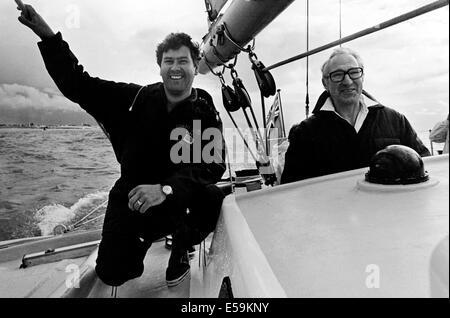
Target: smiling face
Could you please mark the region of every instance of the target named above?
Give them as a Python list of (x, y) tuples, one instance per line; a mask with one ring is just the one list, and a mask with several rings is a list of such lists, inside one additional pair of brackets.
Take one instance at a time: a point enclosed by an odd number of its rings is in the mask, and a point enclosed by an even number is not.
[(168, 99), (172, 101), (178, 101), (190, 96), (192, 88), (192, 85), (195, 75), (197, 75), (197, 67), (192, 58), (189, 48), (185, 46), (182, 46), (178, 49), (171, 49), (163, 53), (160, 68), (160, 72)]
[(331, 97), (336, 106), (354, 105), (358, 106), (363, 87), (364, 76), (357, 79), (351, 79), (347, 73), (341, 82), (332, 82), (328, 75), (333, 72), (340, 70), (345, 72), (353, 68), (361, 67), (354, 56), (347, 54), (340, 54), (335, 56), (329, 61), (328, 65), (324, 71), (323, 85), (330, 94)]

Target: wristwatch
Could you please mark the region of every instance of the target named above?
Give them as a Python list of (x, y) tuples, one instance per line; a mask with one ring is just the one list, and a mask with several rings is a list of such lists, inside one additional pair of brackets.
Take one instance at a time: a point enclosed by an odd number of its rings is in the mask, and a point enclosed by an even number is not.
[(173, 194), (173, 190), (171, 186), (167, 185), (164, 185), (162, 188), (162, 192), (167, 196), (171, 195)]

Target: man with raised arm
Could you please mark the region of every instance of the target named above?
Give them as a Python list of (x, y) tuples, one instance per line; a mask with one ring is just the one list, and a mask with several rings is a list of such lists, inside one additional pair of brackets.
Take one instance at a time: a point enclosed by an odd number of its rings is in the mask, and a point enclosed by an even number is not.
[(152, 242), (169, 234), (173, 234), (172, 250), (166, 273), (168, 287), (176, 286), (191, 273), (186, 249), (201, 242), (215, 228), (224, 195), (215, 185), (221, 178), (225, 170), (223, 151), (222, 124), (211, 97), (206, 91), (192, 87), (199, 60), (199, 46), (185, 33), (170, 33), (157, 49), (157, 60), (163, 82), (144, 86), (103, 80), (89, 75), (78, 62), (59, 32), (55, 34), (41, 16), (29, 5), (24, 5), (17, 0), (21, 15), (18, 20), (42, 39), (38, 45), (48, 71), (58, 87), (65, 96), (79, 105), (95, 118), (104, 129), (110, 139), (117, 159), (121, 167), (121, 175), (110, 192), (97, 259), (96, 272), (103, 282), (111, 286), (119, 286), (131, 279), (141, 276), (144, 269), (143, 260)]
[(326, 91), (320, 96), (312, 116), (291, 129), (289, 140), (290, 144), (285, 156), (285, 166), (280, 183), (287, 183), (305, 179), (369, 166), (371, 157), (379, 151), (390, 145), (396, 144), (408, 146), (423, 156), (430, 156), (429, 151), (420, 140), (405, 116), (390, 108), (383, 106), (363, 90), (364, 72), (364, 67), (361, 57), (355, 52), (347, 48), (337, 48), (322, 67), (322, 82)]

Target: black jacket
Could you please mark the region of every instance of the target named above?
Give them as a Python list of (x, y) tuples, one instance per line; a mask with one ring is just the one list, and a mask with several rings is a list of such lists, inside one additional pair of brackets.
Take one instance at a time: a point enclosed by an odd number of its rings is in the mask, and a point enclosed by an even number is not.
[(368, 108), (369, 112), (358, 134), (353, 126), (333, 112), (320, 110), (327, 98), (319, 98), (319, 104), (315, 107), (314, 115), (292, 128), (289, 135), (290, 144), (285, 156), (285, 166), (280, 183), (287, 183), (305, 179), (369, 166), (371, 157), (388, 145), (399, 144), (410, 147), (416, 151), (422, 156), (430, 156), (429, 151), (420, 140), (405, 116), (392, 109), (379, 104)]
[[(212, 163), (201, 162), (173, 163), (170, 156), (171, 149), (177, 141), (171, 140), (170, 135), (174, 128), (185, 128), (193, 138), (193, 120), (200, 120), (202, 133), (209, 128), (218, 128), (222, 133), (222, 123), (209, 94), (202, 89), (194, 89), (191, 98), (180, 103), (169, 113), (167, 109), (167, 102), (162, 82), (143, 87), (135, 84), (119, 83), (92, 77), (82, 67), (59, 32), (55, 37), (43, 41), (38, 44), (48, 71), (62, 93), (73, 102), (77, 103), (97, 120), (104, 128), (109, 136), (117, 159), (121, 166), (121, 176), (112, 190), (124, 195), (139, 184), (158, 184), (171, 185), (174, 192), (173, 199), (187, 204), (197, 187), (218, 182), (225, 171), (223, 137), (221, 141), (220, 158)], [(211, 139), (201, 141), (202, 149)]]

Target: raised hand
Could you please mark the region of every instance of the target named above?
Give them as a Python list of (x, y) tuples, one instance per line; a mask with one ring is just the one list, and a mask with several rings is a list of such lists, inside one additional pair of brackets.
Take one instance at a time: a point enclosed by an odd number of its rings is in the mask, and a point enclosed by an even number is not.
[(42, 39), (50, 38), (55, 35), (55, 34), (45, 21), (35, 10), (31, 5), (26, 5), (20, 0), (15, 0), (19, 10), (21, 11), (21, 15), (18, 19), (20, 22), (28, 27), (37, 35)]

